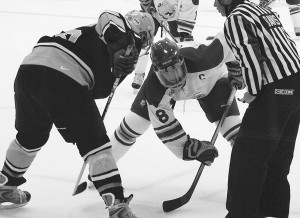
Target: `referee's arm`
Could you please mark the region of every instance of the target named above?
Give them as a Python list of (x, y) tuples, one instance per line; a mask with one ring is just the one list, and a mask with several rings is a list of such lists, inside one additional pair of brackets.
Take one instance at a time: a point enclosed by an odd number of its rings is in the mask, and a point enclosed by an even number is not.
[(224, 31), (227, 42), (231, 48), (233, 52), (236, 57), (240, 62), (241, 67), (244, 79), (247, 86), (248, 92), (252, 95), (257, 95), (261, 89), (262, 85), (263, 65), (263, 61), (265, 61), (265, 57), (261, 53), (259, 41), (258, 42), (256, 27), (247, 19), (239, 15), (229, 16), (225, 23)]

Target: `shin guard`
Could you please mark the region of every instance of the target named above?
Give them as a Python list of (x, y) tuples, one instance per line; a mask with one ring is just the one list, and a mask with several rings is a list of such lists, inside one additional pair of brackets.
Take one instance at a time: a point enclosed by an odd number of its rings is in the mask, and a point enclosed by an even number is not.
[(105, 193), (111, 193), (118, 199), (122, 199), (124, 198), (123, 193), (123, 188), (121, 182), (121, 178), (115, 161), (111, 153), (111, 149), (106, 149), (90, 157), (89, 160), (90, 164), (89, 165), (89, 174), (94, 185), (96, 189), (97, 189), (101, 196)]

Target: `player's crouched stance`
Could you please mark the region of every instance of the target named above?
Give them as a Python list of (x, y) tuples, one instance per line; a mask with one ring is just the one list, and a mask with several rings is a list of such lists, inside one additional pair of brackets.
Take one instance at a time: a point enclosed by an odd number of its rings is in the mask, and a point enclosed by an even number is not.
[[(208, 120), (217, 124), (221, 118), (224, 111), (224, 107), (230, 95), (232, 88), (227, 77), (227, 72), (224, 62), (236, 60), (227, 46), (224, 37), (217, 38), (208, 46), (195, 42), (187, 42), (179, 43), (181, 48), (169, 39), (160, 40), (153, 45), (151, 49), (151, 55), (152, 65), (149, 74), (131, 106), (131, 111), (124, 118), (114, 133), (110, 138), (113, 146), (113, 154), (117, 162), (133, 145), (138, 137), (142, 135), (152, 123), (152, 125), (156, 134), (163, 143), (179, 158), (185, 160), (197, 160), (209, 166), (219, 154), (216, 147), (207, 141), (200, 141), (194, 138), (190, 138), (186, 133), (179, 122), (174, 115), (172, 106), (176, 101), (183, 100), (193, 99), (197, 100), (205, 113)], [(233, 143), (240, 126), (241, 121), (239, 117), (239, 112), (235, 99), (221, 128), (221, 132), (226, 139)]]
[(29, 192), (20, 190), (16, 188), (26, 182), (24, 175), (29, 168), (37, 154), (48, 140), (51, 129), (54, 124), (66, 142), (72, 143), (76, 145), (83, 160), (89, 163), (89, 173), (96, 188), (109, 210), (109, 218), (132, 218), (136, 217), (131, 211), (128, 205), (133, 196), (124, 197), (121, 177), (111, 151), (111, 143), (107, 135), (103, 120), (98, 110), (95, 100), (105, 98), (110, 94), (115, 80), (118, 76), (121, 81), (133, 71), (140, 51), (152, 43), (154, 35), (154, 20), (149, 14), (131, 10), (124, 18), (119, 12), (105, 11), (100, 15), (97, 24), (80, 27), (66, 32), (62, 32), (53, 36), (42, 36), (30, 54), (26, 56), (18, 71), (14, 84), (16, 116), (15, 125), (17, 132), (16, 138), (12, 141), (7, 150), (4, 165), (0, 174), (0, 209), (8, 209), (26, 205), (31, 199)]

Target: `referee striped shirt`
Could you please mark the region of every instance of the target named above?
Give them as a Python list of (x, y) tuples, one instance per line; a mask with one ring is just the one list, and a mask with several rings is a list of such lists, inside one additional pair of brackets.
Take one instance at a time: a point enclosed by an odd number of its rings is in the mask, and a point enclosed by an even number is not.
[(286, 77), (300, 72), (300, 59), (295, 43), (284, 29), (277, 15), (270, 10), (259, 6), (246, 0), (245, 2), (237, 6), (228, 17), (225, 22), (224, 28), (224, 32), (227, 42), (241, 66), (244, 79), (249, 93), (256, 96), (264, 85), (271, 83)]

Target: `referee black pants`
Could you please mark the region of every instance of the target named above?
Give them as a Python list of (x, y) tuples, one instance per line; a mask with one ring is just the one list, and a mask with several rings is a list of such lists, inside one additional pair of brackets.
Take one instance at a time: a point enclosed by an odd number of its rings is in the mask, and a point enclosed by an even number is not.
[(228, 211), (226, 218), (257, 218), (261, 216), (272, 217), (287, 218), (289, 214), (290, 194), (290, 187), (287, 177), (289, 173), (299, 126), (300, 118), (300, 73), (298, 73), (265, 86), (257, 98), (251, 103), (245, 112), (239, 132), (232, 151), (228, 179), (228, 189), (226, 206)]

